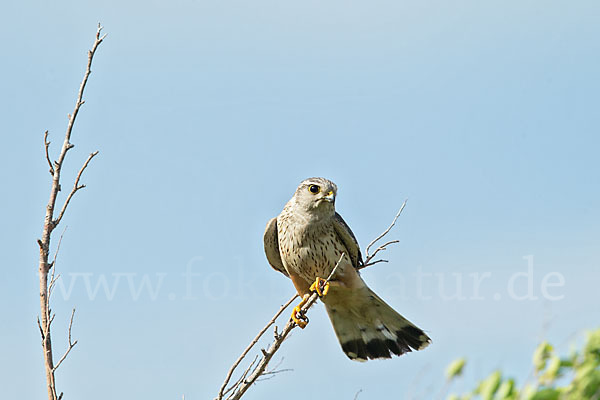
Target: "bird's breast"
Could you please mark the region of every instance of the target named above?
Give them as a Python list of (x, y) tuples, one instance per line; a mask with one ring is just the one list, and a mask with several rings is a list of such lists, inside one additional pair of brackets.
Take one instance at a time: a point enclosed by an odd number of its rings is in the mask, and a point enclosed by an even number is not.
[(337, 237), (333, 226), (322, 225), (315, 227), (294, 227), (281, 230), (279, 237), (282, 260), (286, 268), (290, 268), (308, 281), (313, 281), (316, 277), (327, 278), (333, 269), (337, 262), (343, 252), (347, 252)]

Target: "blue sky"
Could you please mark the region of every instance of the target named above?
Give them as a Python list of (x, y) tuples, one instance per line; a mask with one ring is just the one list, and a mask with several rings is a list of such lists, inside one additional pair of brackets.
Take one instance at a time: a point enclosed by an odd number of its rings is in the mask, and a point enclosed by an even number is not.
[(290, 281), (269, 268), (261, 248), (265, 221), (278, 214), (302, 178), (322, 175), (338, 183), (337, 207), (364, 246), (388, 225), (404, 199), (409, 202), (391, 236), (401, 241), (384, 255), (390, 260), (362, 273), (369, 285), (400, 312), (429, 332), (434, 344), (425, 351), (382, 362), (352, 363), (341, 352), (322, 306), (313, 308), (309, 328), (295, 332), (278, 354), (288, 371), (251, 389), (246, 398), (304, 398), (305, 391), (319, 389), (330, 398), (376, 398), (393, 392), (402, 398), (432, 398), (442, 387), (444, 366), (461, 355), (470, 360), (465, 377), (454, 387), (460, 391), (499, 367), (523, 381), (529, 371), (531, 353), (542, 337), (554, 341), (563, 353), (599, 323), (600, 235), (599, 137), (600, 5), (596, 2), (522, 1), (518, 2), (428, 1), (316, 2), (110, 1), (8, 2), (0, 17), (1, 64), (0, 97), (4, 196), (0, 259), (5, 271), (0, 287), (3, 316), (0, 328), (0, 382), (5, 398), (43, 398), (45, 390), (37, 316), (37, 248), (50, 182), (43, 154), (43, 132), (48, 128), (55, 155), (62, 140), (98, 20), (109, 35), (98, 51), (63, 176), (65, 188), (90, 151), (100, 150), (82, 179), (89, 187), (78, 193), (62, 223), (67, 227), (56, 269), (63, 278), (54, 296), (54, 341), (58, 355), (64, 347), (70, 309), (78, 307), (72, 334), (80, 341), (56, 376), (66, 398), (205, 399), (215, 395), (228, 368), (249, 341), (293, 291)]

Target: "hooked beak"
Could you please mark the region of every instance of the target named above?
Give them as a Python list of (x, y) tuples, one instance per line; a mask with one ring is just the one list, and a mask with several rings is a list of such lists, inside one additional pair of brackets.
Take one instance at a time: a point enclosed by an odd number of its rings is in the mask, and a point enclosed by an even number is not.
[(329, 191), (323, 198), (323, 200), (330, 202), (334, 202), (335, 198), (333, 191)]

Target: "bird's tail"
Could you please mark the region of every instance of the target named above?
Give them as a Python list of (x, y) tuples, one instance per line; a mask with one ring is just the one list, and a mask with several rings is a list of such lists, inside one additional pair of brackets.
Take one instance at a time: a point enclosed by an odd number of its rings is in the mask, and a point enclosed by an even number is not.
[(413, 350), (422, 350), (430, 344), (431, 340), (425, 333), (394, 310), (365, 285), (360, 288), (331, 287), (328, 294), (323, 298), (327, 311), (341, 346), (346, 355), (352, 360), (363, 361), (370, 359), (391, 358), (393, 354), (400, 356)]

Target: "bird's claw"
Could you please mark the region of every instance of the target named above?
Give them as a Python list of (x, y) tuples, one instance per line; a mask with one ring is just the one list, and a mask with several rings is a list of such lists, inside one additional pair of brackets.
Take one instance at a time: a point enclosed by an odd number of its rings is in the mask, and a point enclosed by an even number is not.
[(294, 309), (291, 315), (292, 320), (302, 329), (304, 329), (308, 323), (309, 319), (301, 308), (301, 305), (297, 305)]
[(328, 293), (330, 285), (326, 280), (319, 277), (317, 277), (314, 283), (310, 286), (310, 290), (315, 292), (321, 297), (325, 296)]
[[(305, 313), (302, 309), (302, 307), (308, 300), (310, 294), (305, 294), (302, 299), (300, 303), (294, 308), (290, 318), (301, 328), (304, 329), (308, 323), (309, 320)], [(324, 279), (317, 277), (314, 283), (310, 287), (310, 291), (315, 292), (321, 297), (325, 296), (328, 292), (330, 284)]]
[(290, 318), (301, 328), (304, 329), (308, 323), (309, 320), (305, 313), (302, 309), (302, 306), (308, 301), (309, 295), (307, 294), (302, 297), (301, 302), (294, 308)]

